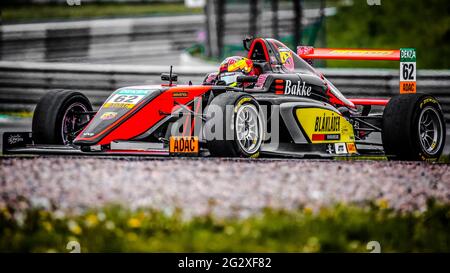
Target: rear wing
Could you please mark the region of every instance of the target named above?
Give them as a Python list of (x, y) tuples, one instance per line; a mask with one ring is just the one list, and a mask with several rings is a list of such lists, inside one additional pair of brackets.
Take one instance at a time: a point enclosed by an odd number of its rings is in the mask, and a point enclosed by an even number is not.
[[(300, 49), (300, 54), (297, 54), (304, 59), (321, 59), (344, 60), (377, 60), (396, 61), (400, 61), (400, 50), (389, 50), (367, 49), (342, 49), (320, 48), (311, 48), (305, 51)], [(299, 47), (297, 51), (299, 52)]]
[(316, 48), (308, 46), (297, 46), (297, 54), (302, 58), (306, 60), (320, 59), (331, 60), (356, 60), (379, 61), (400, 61), (400, 93), (416, 93), (416, 52), (414, 48), (402, 48), (398, 50), (374, 49), (345, 49), (323, 48)]

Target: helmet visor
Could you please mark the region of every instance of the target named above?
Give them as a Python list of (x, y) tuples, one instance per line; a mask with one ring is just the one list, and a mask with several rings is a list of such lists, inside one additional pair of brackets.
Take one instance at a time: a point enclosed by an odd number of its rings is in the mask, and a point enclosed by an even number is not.
[(245, 75), (241, 72), (226, 72), (228, 73), (224, 73), (220, 74), (219, 80), (225, 82), (225, 85), (229, 86), (233, 86), (237, 85), (237, 77), (240, 76)]

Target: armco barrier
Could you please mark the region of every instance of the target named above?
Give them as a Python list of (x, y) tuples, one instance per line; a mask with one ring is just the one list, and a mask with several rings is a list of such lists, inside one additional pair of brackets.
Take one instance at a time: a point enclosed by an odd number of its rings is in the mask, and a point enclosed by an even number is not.
[[(78, 90), (86, 94), (96, 106), (100, 105), (112, 91), (120, 87), (131, 85), (154, 84), (160, 84), (160, 74), (169, 70), (169, 66), (127, 65), (110, 65), (90, 64), (54, 63), (12, 62), (0, 61), (0, 111), (21, 110), (32, 110), (40, 97), (46, 92), (52, 89), (67, 89)], [(390, 97), (399, 93), (399, 70), (369, 69), (321, 69), (325, 76), (331, 80), (347, 97)], [(450, 122), (450, 70), (419, 70), (417, 78), (418, 92), (433, 94), (438, 98), (442, 105), (447, 122)], [(201, 82), (206, 73), (216, 70), (214, 66), (197, 66), (193, 67), (174, 67), (174, 73), (179, 74), (179, 84), (187, 83), (190, 79), (195, 85)]]

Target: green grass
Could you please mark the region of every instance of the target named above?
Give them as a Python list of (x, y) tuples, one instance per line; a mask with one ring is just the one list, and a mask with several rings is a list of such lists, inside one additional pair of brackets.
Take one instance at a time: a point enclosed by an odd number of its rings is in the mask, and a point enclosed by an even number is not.
[(66, 245), (69, 241), (79, 241), (82, 252), (336, 252), (368, 252), (366, 246), (369, 241), (379, 241), (382, 252), (450, 252), (450, 205), (437, 205), (430, 202), (428, 209), (425, 213), (397, 213), (387, 209), (385, 201), (364, 207), (346, 206), (338, 205), (332, 208), (324, 208), (316, 213), (307, 208), (286, 212), (267, 209), (261, 216), (254, 216), (243, 220), (231, 219), (222, 219), (211, 216), (198, 217), (187, 221), (183, 219), (178, 211), (169, 217), (158, 211), (146, 210), (131, 211), (116, 206), (86, 212), (78, 216), (60, 216), (41, 210), (30, 210), (24, 216), (5, 209), (0, 211), (0, 252), (67, 252)]
[(112, 17), (137, 16), (169, 15), (203, 13), (203, 10), (198, 8), (191, 9), (184, 6), (184, 3), (137, 3), (133, 4), (127, 3), (83, 3), (79, 6), (70, 6), (63, 4), (45, 4), (23, 5), (7, 6), (2, 8), (2, 19), (4, 23), (46, 20), (73, 19), (93, 18)]
[(0, 111), (0, 117), (18, 118), (32, 118), (33, 116), (33, 112), (27, 111), (10, 111), (4, 112)]

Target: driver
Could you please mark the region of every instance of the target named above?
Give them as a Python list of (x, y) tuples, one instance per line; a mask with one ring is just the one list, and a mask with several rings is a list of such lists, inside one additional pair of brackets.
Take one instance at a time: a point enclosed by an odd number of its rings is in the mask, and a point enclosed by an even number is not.
[[(241, 87), (242, 84), (237, 82), (237, 76), (252, 76), (256, 75), (254, 67), (252, 60), (244, 57), (238, 56), (233, 56), (225, 59), (221, 64), (219, 69), (219, 73), (217, 77), (217, 84), (221, 85), (225, 85), (233, 87)], [(246, 87), (252, 83), (245, 83), (245, 87)]]

